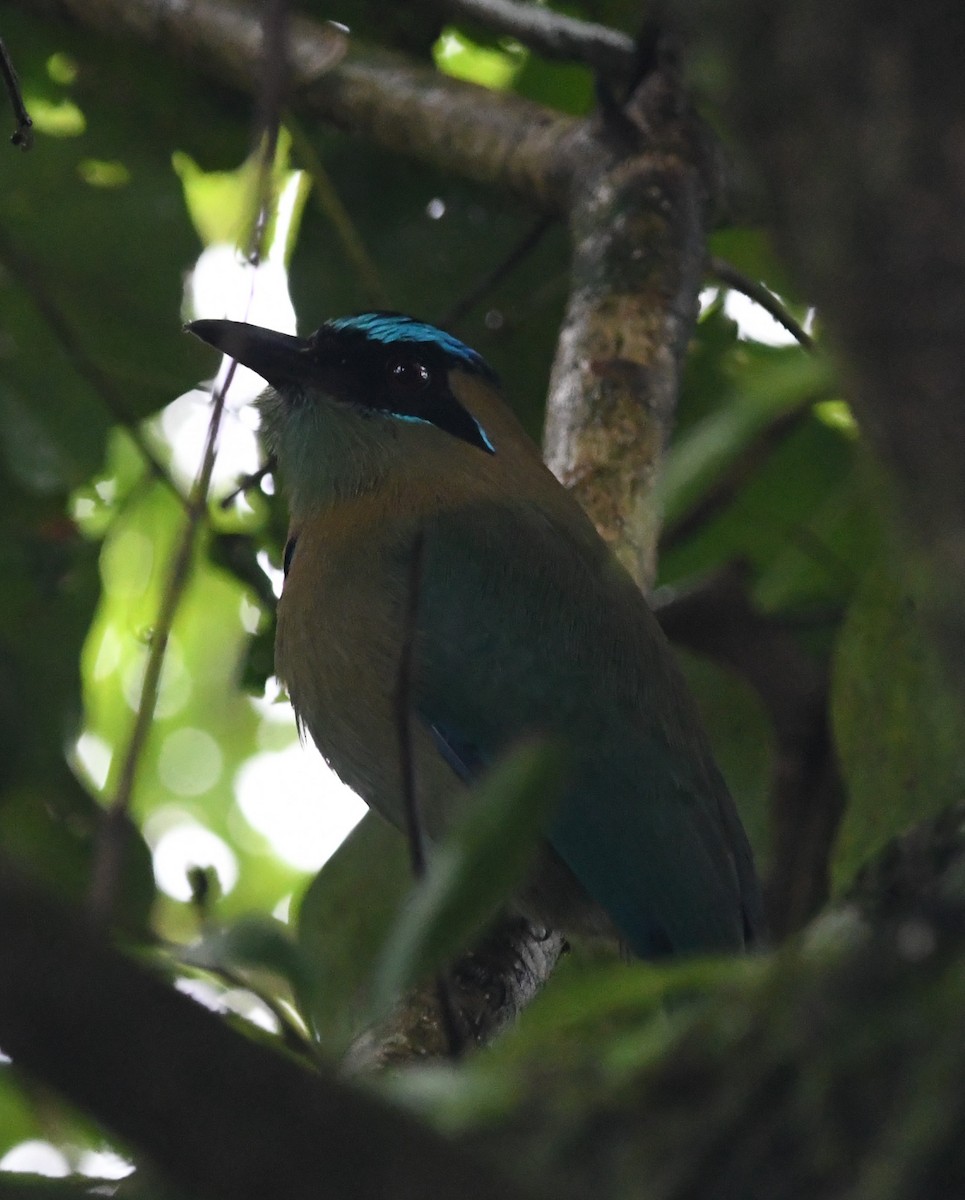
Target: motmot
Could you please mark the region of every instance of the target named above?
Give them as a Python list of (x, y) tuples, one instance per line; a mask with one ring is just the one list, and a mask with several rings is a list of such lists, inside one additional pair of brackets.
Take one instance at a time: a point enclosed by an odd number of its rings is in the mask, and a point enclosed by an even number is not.
[(412, 643), (412, 753), (421, 811), (429, 839), (441, 839), (471, 784), (518, 741), (533, 736), (556, 741), (565, 750), (566, 780), (528, 879), (513, 901), (526, 918), (567, 935), (607, 937), (640, 957), (738, 951), (761, 938), (761, 896), (748, 839), (671, 650), (642, 593), (603, 541), (579, 504), (553, 475), (503, 396), (498, 378), (481, 355), (447, 332), (410, 316), (373, 312), (327, 321), (308, 339), (228, 320), (196, 320), (186, 329), (260, 375), (269, 385), (258, 401), (265, 443), (277, 462), (290, 513), (284, 585), (277, 609), (276, 668), (303, 727), (337, 774), (387, 820), (404, 829), (405, 811), (394, 695), (404, 641), (412, 549), (419, 541), (421, 560)]

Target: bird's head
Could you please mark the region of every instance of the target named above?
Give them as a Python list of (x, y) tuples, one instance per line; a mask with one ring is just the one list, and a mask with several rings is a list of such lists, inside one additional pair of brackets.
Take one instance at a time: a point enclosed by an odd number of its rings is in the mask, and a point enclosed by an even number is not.
[(497, 453), (498, 433), (478, 410), (487, 393), (498, 408), (498, 379), (481, 356), (446, 331), (404, 315), (376, 312), (326, 321), (311, 337), (301, 338), (238, 322), (223, 320), (196, 320), (186, 329), (263, 377), (270, 386), (258, 401), (268, 448), (277, 455), (295, 504), (300, 497), (310, 504), (323, 496), (307, 494), (320, 487), (336, 498), (378, 484), (380, 476), (402, 465), (444, 458), (471, 461), (476, 454), (483, 460)]

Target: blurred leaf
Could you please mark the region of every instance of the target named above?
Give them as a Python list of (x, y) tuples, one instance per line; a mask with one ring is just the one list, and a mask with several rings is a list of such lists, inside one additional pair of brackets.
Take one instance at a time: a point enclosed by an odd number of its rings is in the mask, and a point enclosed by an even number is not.
[(754, 601), (766, 610), (825, 611), (833, 622), (838, 609), (848, 602), (865, 565), (875, 552), (878, 519), (862, 473), (855, 464), (861, 457), (851, 437), (810, 415), (767, 457), (737, 491), (684, 540), (672, 546), (660, 560), (660, 581), (680, 584), (739, 560), (749, 568)]
[(831, 702), (832, 725), (850, 797), (833, 857), (833, 879), (836, 887), (847, 886), (862, 863), (909, 826), (941, 812), (965, 795), (965, 722), (920, 618), (915, 582), (894, 550), (884, 552), (864, 579), (844, 622), (835, 654)]
[[(736, 325), (716, 302), (706, 310), (699, 324), (688, 361), (675, 441), (681, 455), (669, 488), (677, 492), (675, 510), (686, 525), (667, 524), (661, 546), (660, 581), (679, 585), (740, 560), (748, 570), (756, 603), (766, 610), (825, 611), (832, 622), (848, 600), (874, 550), (877, 527), (876, 508), (861, 469), (864, 458), (852, 423), (839, 420), (839, 411), (823, 401), (807, 406), (809, 382), (820, 386), (822, 368), (798, 347), (775, 348), (739, 339)], [(827, 622), (820, 649), (827, 653)], [(745, 394), (753, 398), (745, 414)]]
[(777, 419), (829, 395), (834, 382), (830, 363), (816, 356), (793, 350), (785, 354), (773, 356), (769, 364), (761, 363), (738, 394), (720, 397), (715, 410), (675, 439), (666, 460), (659, 490), (659, 498), (669, 523), (682, 514), (749, 444)]
[[(5, 581), (0, 593), (0, 839), (5, 853), (72, 903), (81, 903), (87, 895), (99, 807), (68, 766), (81, 725), (81, 651), (97, 598), (97, 548), (65, 514), (65, 494), (38, 494), (19, 478), (11, 478), (0, 460), (0, 484), (5, 496), (0, 521), (0, 567)], [(144, 934), (155, 893), (150, 857), (139, 831), (133, 824), (120, 892), (119, 917), (128, 933)], [(0, 410), (0, 438), (4, 431), (4, 414)]]
[[(159, 708), (141, 761), (132, 811), (156, 848), (182, 827), (200, 828), (217, 839), (197, 857), (184, 860), (183, 902), (163, 894), (153, 916), (160, 935), (170, 940), (195, 936), (197, 915), (188, 901), (187, 869), (192, 865), (218, 867), (224, 894), (215, 907), (218, 920), (227, 921), (256, 909), (270, 911), (303, 880), (305, 874), (273, 855), (265, 837), (252, 828), (239, 810), (239, 769), (258, 750), (262, 719), (251, 698), (239, 686), (248, 643), (243, 614), (252, 603), (238, 580), (211, 565), (202, 541), (177, 618), (162, 673)], [(183, 513), (171, 495), (159, 485), (142, 486), (116, 506), (101, 552), (102, 595), (82, 653), (87, 733), (109, 748), (124, 747), (129, 736), (151, 635)], [(265, 752), (276, 751), (297, 738), (293, 720), (285, 727), (272, 720), (273, 743)], [(110, 794), (120, 757), (115, 751), (105, 791)], [(167, 890), (175, 886), (169, 865), (162, 879)]]
[(495, 90), (505, 90), (510, 87), (527, 57), (527, 51), (517, 43), (512, 43), (506, 48), (481, 45), (456, 29), (448, 28), (441, 35), (433, 50), (433, 58), (438, 68), (447, 74)]
[(374, 979), (375, 1004), (380, 1012), (388, 1009), (399, 996), (445, 964), (487, 926), (531, 865), (538, 841), (559, 798), (563, 780), (560, 751), (542, 744), (522, 744), (498, 765), (472, 790), (470, 807), (431, 855), (425, 878), (419, 882), (388, 938)]
[(776, 744), (773, 729), (762, 702), (754, 689), (735, 673), (711, 661), (674, 647), (674, 655), (695, 698), (717, 762), (732, 794), (754, 852), (759, 871), (763, 874), (770, 849), (769, 802), (775, 767)]
[(544, 1091), (547, 1105), (560, 1104), (559, 1124), (546, 1125), (551, 1139), (586, 1110), (587, 1088), (612, 1102), (621, 1087), (661, 1058), (709, 1013), (729, 1008), (739, 1012), (766, 982), (770, 959), (735, 956), (655, 963), (611, 963), (586, 967), (579, 973), (554, 975), (553, 986), (543, 990), (522, 1016), (518, 1026), (481, 1055), (458, 1067), (438, 1066), (398, 1073), (387, 1082), (392, 1096), (451, 1136), (487, 1128), (493, 1121), (518, 1119), (521, 1097)]
[[(274, 160), (270, 174), (268, 195), (263, 197), (262, 150), (260, 146), (233, 171), (205, 171), (185, 152), (175, 152), (172, 159), (173, 167), (183, 186), (186, 205), (197, 234), (205, 247), (223, 243), (235, 245), (242, 251), (248, 249), (262, 198), (279, 198), (292, 187), (293, 210), (290, 223), (285, 221), (290, 231), (283, 258), (287, 261), (310, 185), (305, 174), (288, 169), (291, 147), (291, 136), (283, 127), (279, 132)], [(265, 227), (262, 256), (267, 257), (272, 251), (277, 225), (277, 205), (273, 204), (271, 217)]]
[(273, 973), (285, 980), (297, 994), (310, 995), (314, 987), (314, 973), (305, 956), (285, 925), (271, 918), (251, 915), (219, 928), (206, 930), (201, 939), (183, 950), (179, 956), (186, 964), (209, 970), (225, 969), (234, 972), (254, 969)]
[[(123, 54), (100, 36), (50, 20), (49, 15), (12, 9), (4, 13), (4, 38), (14, 54), (28, 104), (73, 115), (69, 127), (41, 121), (34, 152), (9, 159), (0, 201), (0, 324), (3, 328), (1, 404), (12, 433), (15, 419), (44, 452), (47, 471), (61, 487), (79, 484), (100, 467), (108, 429), (116, 418), (100, 389), (91, 386), (79, 359), (91, 360), (113, 381), (118, 403), (130, 418), (144, 417), (182, 389), (183, 380), (200, 374), (203, 351), (178, 333), (182, 276), (196, 255), (197, 245), (170, 162), (176, 148), (212, 165), (247, 153), (248, 117), (240, 106), (234, 117), (201, 99), (208, 93), (195, 77), (147, 47), (126, 46)], [(46, 308), (58, 311), (75, 345), (67, 347), (52, 329)]]
[(337, 1054), (359, 1030), (370, 1010), (373, 966), (411, 886), (411, 869), (406, 844), (400, 833), (372, 811), (366, 815), (312, 881), (301, 902), (297, 920), (297, 940), (320, 984), (311, 996), (299, 995), (300, 1008), (309, 1018), (318, 1041)]
[[(0, 1065), (0, 1158), (9, 1149), (21, 1141), (43, 1137), (43, 1125), (35, 1106), (31, 1103), (25, 1091), (22, 1078), (18, 1077), (9, 1064)], [(5, 1176), (0, 1171), (0, 1183)]]
[[(513, 1059), (521, 1052), (529, 1058), (557, 1053), (567, 1041), (578, 1054), (596, 1038), (601, 1052), (606, 1050), (606, 1066), (620, 1070), (639, 1067), (639, 1054), (630, 1063), (620, 1049), (620, 1039), (612, 1036), (622, 1031), (632, 1037), (629, 1044), (638, 1050), (644, 1044), (650, 1053), (664, 1051), (669, 1027), (666, 1019), (686, 1002), (685, 1021), (698, 1010), (700, 996), (741, 992), (771, 969), (770, 961), (764, 958), (730, 956), (671, 961), (663, 964), (638, 962), (601, 965), (568, 979), (563, 987), (544, 990), (526, 1014), (524, 1026), (513, 1044), (507, 1044), (505, 1058)], [(661, 1019), (657, 1030), (646, 1028), (648, 1017)]]
[(0, 567), (4, 580), (0, 600), (0, 787), (18, 778), (61, 778), (64, 768), (64, 745), (78, 733), (81, 701), (78, 657), (97, 597), (96, 550), (63, 513), (63, 498), (34, 496), (11, 481), (0, 464), (0, 486), (4, 491), (4, 505), (0, 517)]

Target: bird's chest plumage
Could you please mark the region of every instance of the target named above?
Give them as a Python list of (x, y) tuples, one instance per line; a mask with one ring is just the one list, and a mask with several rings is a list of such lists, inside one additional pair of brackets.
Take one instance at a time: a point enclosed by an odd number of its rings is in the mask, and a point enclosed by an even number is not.
[[(414, 636), (414, 672), (411, 701), (416, 705), (421, 685), (419, 656), (428, 649), (425, 629), (407, 629), (408, 590), (412, 585), (411, 557), (418, 518), (401, 518), (383, 510), (377, 514), (339, 512), (303, 524), (298, 533), (277, 617), (276, 669), (288, 690), (298, 718), (334, 771), (395, 826), (404, 827), (397, 702), (402, 645)], [(517, 898), (522, 910), (538, 922), (580, 932), (614, 936), (608, 917), (589, 900), (570, 872), (546, 844), (539, 848), (532, 878)], [(415, 713), (409, 728), (421, 812), (430, 837), (437, 839), (448, 826), (465, 785), (439, 751), (438, 743)], [(455, 652), (449, 677), (455, 690), (468, 697), (479, 691), (470, 654), (465, 660)], [(480, 627), (469, 595), (456, 591), (452, 603), (477, 631)], [(422, 576), (417, 585), (424, 592), (438, 593), (436, 570), (432, 581)], [(476, 580), (472, 591), (484, 603), (482, 580)], [(431, 551), (424, 550), (423, 568), (432, 570)]]
[[(397, 825), (403, 823), (396, 696), (403, 643), (413, 632), (404, 628), (409, 565), (416, 522), (361, 503), (306, 521), (298, 530), (283, 594), (279, 603), (276, 642), (276, 670), (288, 690), (298, 718), (334, 770), (369, 803)], [(422, 800), (432, 832), (441, 828), (443, 802), (460, 784), (438, 754), (428, 733), (414, 721), (411, 733)]]

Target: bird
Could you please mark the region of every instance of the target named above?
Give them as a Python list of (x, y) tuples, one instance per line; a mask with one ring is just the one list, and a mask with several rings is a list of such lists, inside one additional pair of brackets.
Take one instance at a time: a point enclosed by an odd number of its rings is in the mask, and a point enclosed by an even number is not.
[(279, 471), (290, 514), (275, 643), (276, 673), (286, 688), (300, 723), (334, 771), (372, 808), (399, 828), (406, 827), (395, 697), (414, 547), (420, 546), (421, 566), (412, 640), (411, 743), (420, 807), (430, 844), (444, 837), (473, 783), (522, 739), (547, 738), (565, 747), (566, 778), (529, 876), (513, 900), (521, 916), (571, 938), (603, 938), (640, 959), (741, 952), (763, 939), (761, 895), (749, 842), (673, 654), (641, 591), (609, 549), (573, 495), (554, 477), (505, 398), (500, 380), (482, 356), (447, 331), (413, 317), (389, 311), (328, 319), (307, 339), (231, 320), (198, 319), (185, 329), (261, 376), (268, 386), (258, 399), (262, 435)]

